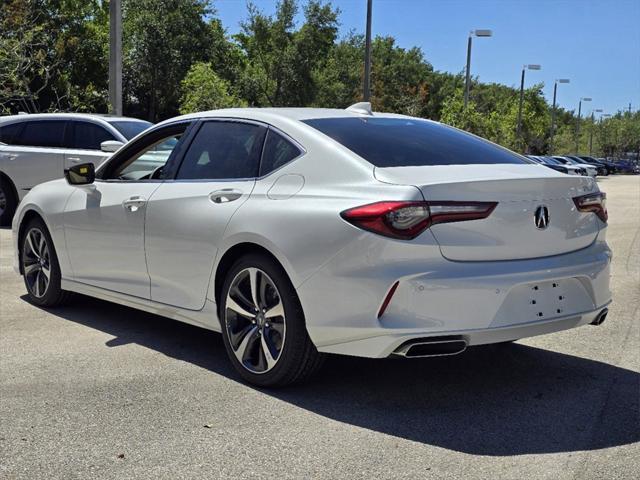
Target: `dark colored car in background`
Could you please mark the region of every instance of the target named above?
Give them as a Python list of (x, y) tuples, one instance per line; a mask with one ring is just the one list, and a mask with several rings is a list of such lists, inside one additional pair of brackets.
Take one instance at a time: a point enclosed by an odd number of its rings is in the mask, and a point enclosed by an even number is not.
[(585, 160), (579, 156), (573, 155), (567, 155), (566, 157), (575, 161), (579, 163), (585, 164), (593, 166), (597, 168), (598, 175), (602, 175), (605, 176), (609, 174), (609, 169), (605, 165), (600, 163), (596, 161), (593, 162)]
[(615, 164), (614, 163), (607, 160), (597, 159), (593, 157), (589, 156), (580, 156), (578, 157), (592, 164), (597, 164), (605, 166), (607, 169), (609, 174), (611, 174), (616, 173), (617, 169)]

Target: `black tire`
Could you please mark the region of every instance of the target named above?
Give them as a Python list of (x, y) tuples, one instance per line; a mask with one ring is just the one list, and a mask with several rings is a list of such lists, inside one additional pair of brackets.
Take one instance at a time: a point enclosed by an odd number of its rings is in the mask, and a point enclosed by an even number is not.
[[(61, 289), (61, 272), (57, 256), (52, 239), (44, 222), (39, 218), (33, 218), (27, 224), (20, 239), (20, 259), (25, 285), (30, 302), (38, 306), (51, 308), (63, 305), (71, 297), (71, 293)], [(45, 244), (47, 254), (42, 256), (42, 262), (32, 252), (29, 242), (33, 243), (34, 237), (39, 239), (38, 234), (42, 234), (42, 240)], [(43, 288), (45, 275), (46, 267), (48, 267), (49, 275), (47, 286)], [(36, 264), (35, 273), (29, 272), (29, 267)], [(38, 287), (34, 287), (34, 275)], [(38, 268), (40, 272), (40, 280), (38, 280)], [(38, 288), (43, 289), (38, 292)]]
[(11, 184), (4, 176), (0, 176), (0, 226), (6, 226), (10, 225), (18, 203), (17, 199)]
[[(301, 382), (308, 378), (320, 368), (325, 358), (316, 349), (309, 337), (306, 328), (304, 315), (300, 302), (293, 286), (286, 273), (280, 265), (272, 259), (264, 255), (256, 254), (248, 254), (237, 260), (228, 272), (222, 288), (219, 305), (219, 315), (225, 348), (234, 367), (243, 379), (250, 383), (260, 387), (278, 387)], [(230, 333), (233, 311), (229, 312), (229, 320), (227, 316), (227, 298), (233, 282), (243, 271), (255, 268), (261, 270), (275, 286), (284, 310), (282, 321), (285, 325), (285, 338), (275, 364), (270, 370), (259, 373), (254, 373), (239, 361), (231, 344)], [(257, 325), (255, 320), (251, 322)]]

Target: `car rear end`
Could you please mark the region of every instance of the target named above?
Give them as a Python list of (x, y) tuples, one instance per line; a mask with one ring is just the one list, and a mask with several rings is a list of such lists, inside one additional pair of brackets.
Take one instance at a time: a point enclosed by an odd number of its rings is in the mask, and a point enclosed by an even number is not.
[[(508, 341), (593, 323), (602, 323), (610, 301), (609, 270), (611, 253), (605, 241), (607, 215), (604, 196), (591, 178), (564, 175), (529, 162), (520, 156), (482, 139), (436, 123), (404, 118), (362, 118), (355, 122), (308, 121), (313, 126), (374, 165), (374, 181), (370, 188), (379, 190), (379, 201), (354, 204), (340, 213), (342, 220), (353, 227), (353, 238), (298, 289), (308, 321), (309, 334), (321, 351), (371, 357), (445, 355), (459, 352), (468, 346)], [(385, 196), (385, 184), (415, 189), (415, 198), (399, 200)]]

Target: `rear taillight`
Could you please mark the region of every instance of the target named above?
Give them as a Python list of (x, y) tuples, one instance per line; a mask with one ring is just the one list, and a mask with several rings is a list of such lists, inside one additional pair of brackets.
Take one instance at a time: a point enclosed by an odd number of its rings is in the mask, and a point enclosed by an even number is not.
[(418, 202), (406, 201), (387, 201), (369, 204), (344, 211), (340, 215), (348, 222), (360, 228), (389, 237), (407, 240), (415, 238), (427, 228), (435, 224), (482, 219), (488, 217), (496, 206), (497, 202), (475, 202), (441, 201)]
[(608, 219), (608, 215), (606, 207), (606, 195), (603, 191), (572, 198), (578, 210), (582, 212), (594, 212), (602, 221), (606, 223)]

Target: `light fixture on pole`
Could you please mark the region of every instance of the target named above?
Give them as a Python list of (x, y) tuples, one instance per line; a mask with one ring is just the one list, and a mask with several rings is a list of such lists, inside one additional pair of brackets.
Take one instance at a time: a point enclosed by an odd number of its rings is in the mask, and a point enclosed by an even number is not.
[(472, 40), (473, 36), (480, 37), (492, 37), (492, 30), (488, 29), (478, 29), (472, 31), (469, 33), (467, 51), (466, 68), (465, 72), (466, 76), (465, 81), (464, 104), (465, 110), (468, 103), (469, 98), (470, 80), (470, 70), (471, 56)]
[(599, 112), (597, 113), (601, 113), (604, 111), (601, 109), (593, 109), (591, 113), (591, 125), (590, 130), (589, 151), (589, 156), (593, 155), (592, 154), (592, 150), (593, 132), (595, 124), (594, 121), (594, 113)]
[(541, 65), (537, 64), (529, 64), (523, 66), (521, 76), (520, 94), (518, 115), (517, 124), (517, 128), (516, 133), (518, 138), (520, 137), (521, 129), (521, 125), (523, 102), (524, 90), (525, 70), (541, 70)]
[(570, 83), (570, 79), (556, 79), (554, 83), (553, 100), (552, 112), (550, 137), (549, 146), (549, 152), (553, 155), (553, 140), (555, 132), (555, 126), (556, 104), (557, 88), (558, 84), (566, 84)]
[(581, 97), (579, 103), (578, 115), (577, 119), (576, 132), (576, 154), (580, 153), (579, 152), (579, 135), (581, 116), (581, 105), (583, 101), (586, 102), (591, 102), (593, 98), (589, 97)]

